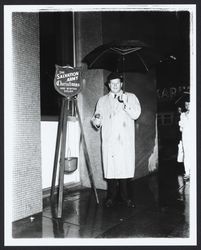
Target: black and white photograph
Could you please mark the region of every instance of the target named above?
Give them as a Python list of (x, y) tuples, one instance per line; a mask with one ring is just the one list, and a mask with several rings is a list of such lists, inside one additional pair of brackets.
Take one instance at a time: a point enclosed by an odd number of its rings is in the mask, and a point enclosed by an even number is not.
[(197, 246), (197, 213), (196, 106), (196, 4), (155, 4), (73, 5), (67, 4), (59, 5), (4, 5), (4, 208), (4, 246), (122, 246)]

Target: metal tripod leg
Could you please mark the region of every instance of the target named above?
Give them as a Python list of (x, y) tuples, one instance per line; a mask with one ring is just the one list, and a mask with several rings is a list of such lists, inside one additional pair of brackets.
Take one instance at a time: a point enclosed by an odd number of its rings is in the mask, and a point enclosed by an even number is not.
[(86, 140), (85, 139), (84, 132), (82, 124), (80, 115), (77, 103), (77, 98), (75, 101), (74, 99), (77, 115), (78, 113), (78, 118), (81, 131), (81, 137), (83, 144), (83, 148), (86, 160), (88, 172), (92, 188), (93, 188), (97, 204), (99, 204), (99, 200), (96, 189), (92, 171), (91, 164), (87, 148)]
[(64, 110), (65, 99), (63, 98), (62, 100), (62, 104), (61, 111), (58, 124), (57, 135), (56, 145), (54, 161), (53, 173), (52, 177), (51, 194), (51, 199), (52, 201), (54, 197), (55, 187), (56, 176), (58, 163), (58, 159), (61, 142), (61, 135), (63, 126), (63, 122)]
[(64, 178), (65, 157), (66, 145), (66, 135), (67, 119), (68, 113), (67, 109), (69, 105), (69, 99), (65, 100), (63, 120), (63, 128), (61, 144), (60, 158), (61, 164), (60, 163), (59, 180), (59, 190), (58, 205), (57, 214), (57, 218), (61, 218), (62, 214), (63, 196)]

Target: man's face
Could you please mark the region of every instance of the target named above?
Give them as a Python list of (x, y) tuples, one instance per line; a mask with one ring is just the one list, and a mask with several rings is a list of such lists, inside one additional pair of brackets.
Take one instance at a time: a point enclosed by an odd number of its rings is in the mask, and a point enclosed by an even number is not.
[(119, 78), (114, 79), (110, 80), (109, 85), (111, 92), (115, 94), (119, 92), (121, 89), (123, 83), (121, 82)]

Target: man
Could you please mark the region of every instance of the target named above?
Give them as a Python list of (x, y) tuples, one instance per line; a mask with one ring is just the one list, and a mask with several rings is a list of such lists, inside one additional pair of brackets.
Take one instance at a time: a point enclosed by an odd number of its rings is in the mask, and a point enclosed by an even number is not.
[(185, 104), (185, 112), (182, 112), (180, 116), (179, 127), (180, 125), (180, 130), (182, 134), (182, 142), (184, 158), (185, 175), (184, 178), (188, 180), (190, 176), (190, 171), (191, 161), (192, 153), (191, 155), (192, 150), (192, 146), (191, 141), (192, 136), (190, 122), (190, 96), (188, 92), (186, 93), (185, 91), (184, 95), (185, 94), (182, 99)]
[[(125, 93), (121, 90), (123, 82), (122, 83), (121, 75), (117, 73), (111, 73), (108, 78), (110, 92), (99, 99), (97, 103), (95, 112), (92, 121), (93, 125), (98, 129), (101, 127), (103, 164), (104, 176), (107, 180), (108, 184), (106, 206), (110, 207), (114, 205), (117, 199), (118, 195), (120, 195), (121, 200), (127, 207), (134, 207), (134, 202), (130, 199), (128, 189), (128, 179), (134, 177), (135, 167), (135, 125), (134, 121), (140, 116), (141, 110), (140, 104), (136, 96), (131, 93)], [(119, 192), (117, 191), (119, 186)]]

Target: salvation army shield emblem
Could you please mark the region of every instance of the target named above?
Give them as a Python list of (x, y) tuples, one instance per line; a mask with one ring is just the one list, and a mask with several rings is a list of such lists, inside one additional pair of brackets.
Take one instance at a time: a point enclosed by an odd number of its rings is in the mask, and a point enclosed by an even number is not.
[(81, 69), (77, 67), (72, 67), (68, 65), (69, 66), (63, 66), (55, 65), (56, 69), (54, 81), (54, 86), (57, 91), (58, 92), (62, 95), (69, 98), (70, 97), (72, 97), (78, 94), (81, 90)]

